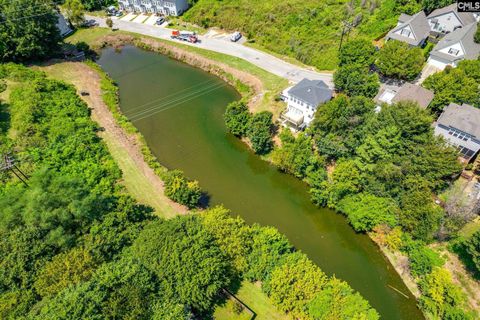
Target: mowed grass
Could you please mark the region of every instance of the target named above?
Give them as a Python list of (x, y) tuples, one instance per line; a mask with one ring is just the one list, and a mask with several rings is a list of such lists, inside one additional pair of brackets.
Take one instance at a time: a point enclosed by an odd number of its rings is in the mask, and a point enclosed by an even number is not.
[[(244, 280), (239, 289), (235, 294), (235, 296), (251, 309), (254, 311), (256, 315), (255, 320), (287, 320), (291, 318), (281, 312), (276, 308), (268, 297), (262, 291), (259, 283), (254, 283)], [(236, 315), (233, 311), (233, 303), (228, 300), (225, 304), (218, 306), (215, 310), (214, 316), (216, 320), (227, 320), (233, 319), (237, 320), (250, 319), (250, 314), (246, 312), (241, 313), (240, 315)]]
[(82, 28), (77, 30), (72, 34), (68, 36), (65, 40), (66, 42), (74, 44), (80, 42), (84, 42), (90, 44), (94, 43), (96, 41), (102, 37), (109, 34), (114, 32), (110, 29), (106, 28), (93, 27), (91, 28)]
[(130, 195), (132, 195), (138, 202), (149, 206), (155, 209), (156, 214), (164, 218), (170, 218), (176, 216), (178, 213), (169, 205), (170, 201), (163, 194), (162, 190), (157, 190), (154, 187), (141, 171), (128, 153), (116, 139), (114, 136), (105, 132), (100, 135), (106, 143), (110, 153), (122, 171), (123, 180), (121, 182), (126, 188)]

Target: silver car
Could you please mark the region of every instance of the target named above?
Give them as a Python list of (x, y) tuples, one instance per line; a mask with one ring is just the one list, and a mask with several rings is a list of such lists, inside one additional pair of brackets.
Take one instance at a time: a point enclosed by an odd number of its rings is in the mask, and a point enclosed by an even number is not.
[(232, 42), (236, 42), (241, 39), (242, 36), (240, 32), (236, 32), (232, 34), (230, 38), (230, 39)]

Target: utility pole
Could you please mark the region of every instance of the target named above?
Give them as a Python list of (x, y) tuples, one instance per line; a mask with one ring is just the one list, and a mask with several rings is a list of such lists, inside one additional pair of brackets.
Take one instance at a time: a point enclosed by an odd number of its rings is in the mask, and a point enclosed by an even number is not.
[(23, 173), (17, 166), (16, 163), (16, 159), (9, 153), (2, 155), (2, 162), (0, 165), (0, 171), (2, 172), (6, 172), (10, 171), (28, 187), (28, 185), (26, 181), (28, 180), (28, 176)]
[(348, 33), (349, 35), (351, 28), (354, 26), (347, 20), (342, 21), (343, 25), (340, 42), (339, 48), (339, 52), (340, 51), (342, 47), (345, 34), (347, 34), (347, 39), (348, 37)]

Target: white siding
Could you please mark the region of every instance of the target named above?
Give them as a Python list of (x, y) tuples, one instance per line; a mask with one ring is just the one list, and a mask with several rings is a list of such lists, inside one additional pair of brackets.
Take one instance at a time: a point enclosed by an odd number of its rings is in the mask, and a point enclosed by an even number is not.
[(310, 124), (314, 117), (317, 106), (313, 106), (306, 103), (289, 95), (287, 95), (288, 101), (288, 109), (290, 110), (292, 109), (297, 110), (303, 114), (305, 124), (308, 126)]
[(395, 34), (397, 34), (407, 38), (414, 39), (415, 41), (415, 37), (409, 25), (408, 25), (403, 28), (396, 31)]
[(435, 134), (443, 136), (450, 144), (456, 147), (460, 147), (467, 148), (473, 151), (475, 155), (480, 149), (480, 143), (473, 140), (473, 137), (469, 135), (464, 133), (460, 130), (453, 128), (446, 128), (443, 126), (436, 124), (435, 127)]
[(450, 55), (450, 56), (455, 57), (460, 57), (464, 55), (464, 50), (461, 44), (460, 43), (456, 43), (452, 45), (443, 49), (439, 50), (439, 52)]

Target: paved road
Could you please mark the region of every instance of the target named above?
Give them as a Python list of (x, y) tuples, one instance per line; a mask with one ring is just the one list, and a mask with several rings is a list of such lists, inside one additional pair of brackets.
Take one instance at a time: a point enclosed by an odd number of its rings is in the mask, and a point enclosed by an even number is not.
[[(300, 67), (284, 61), (276, 57), (258, 50), (236, 43), (220, 39), (208, 38), (200, 36), (201, 42), (196, 44), (188, 44), (190, 45), (237, 57), (245, 60), (263, 69), (281, 77), (285, 78), (294, 83), (298, 82), (304, 78), (315, 80), (322, 80), (328, 85), (333, 88), (333, 78), (331, 73), (323, 73), (317, 72)], [(161, 27), (121, 20), (114, 20), (114, 27), (127, 31), (141, 34), (163, 39), (170, 39), (171, 29), (166, 29)], [(97, 17), (87, 16), (87, 18), (96, 20), (100, 26), (106, 27), (105, 19)]]

